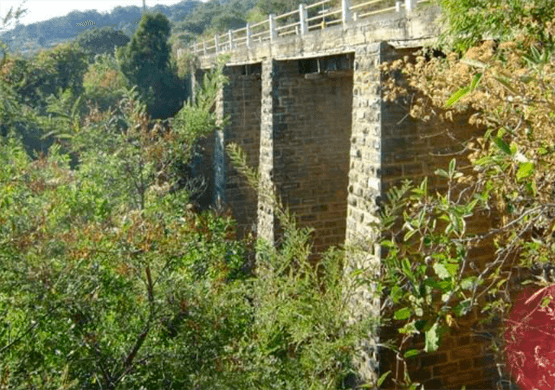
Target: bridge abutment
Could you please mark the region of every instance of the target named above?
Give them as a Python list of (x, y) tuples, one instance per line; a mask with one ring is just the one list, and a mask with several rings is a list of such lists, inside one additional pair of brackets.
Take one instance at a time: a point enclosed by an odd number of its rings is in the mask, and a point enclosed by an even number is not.
[[(393, 102), (383, 102), (381, 87), (384, 80), (379, 64), (410, 54), (438, 32), (434, 24), (437, 11), (406, 7), (410, 12), (399, 12), (298, 35), (293, 35), (232, 49), (226, 72), (231, 81), (222, 92), (219, 114), (231, 117), (230, 124), (211, 141), (217, 155), (228, 142), (237, 142), (247, 151), (249, 166), (258, 167), (262, 189), (274, 188), (283, 202), (298, 218), (300, 225), (314, 228), (314, 248), (318, 253), (333, 245), (344, 245), (349, 248), (344, 268), (347, 283), (352, 282), (350, 270), (365, 270), (367, 274), (379, 276), (381, 257), (378, 232), (372, 225), (378, 221), (380, 199), (388, 188), (408, 178), (418, 182), (454, 157), (462, 162), (461, 143), (474, 135), (463, 117), (450, 124), (441, 123), (438, 127), (409, 118), (410, 98), (402, 97)], [(476, 316), (446, 339), (440, 351), (413, 358), (410, 364), (411, 376), (429, 388), (455, 388), (467, 383), (481, 389), (493, 388), (493, 360), (485, 360), (488, 354), (482, 342), (472, 335)], [(272, 201), (263, 190), (257, 196), (236, 173), (226, 157), (215, 155), (213, 192), (230, 207), (241, 226), (251, 227), (256, 225), (257, 235), (273, 245), (279, 245), (280, 231)], [(384, 349), (378, 350), (380, 333), (384, 339), (398, 337), (397, 328), (378, 328), (369, 328), (368, 338), (361, 341), (357, 361), (360, 383), (376, 381), (380, 370), (394, 369), (395, 359)], [(350, 303), (352, 322), (379, 317), (381, 301), (370, 286), (358, 287)], [(491, 249), (475, 248), (472, 258), (485, 261), (491, 258)], [(446, 183), (432, 177), (429, 182), (429, 190), (442, 190)], [(484, 221), (477, 216), (469, 225), (474, 232), (483, 229)], [(207, 69), (215, 57), (205, 55), (200, 65)], [(240, 70), (258, 66), (258, 75)], [(390, 379), (383, 386), (393, 386)]]

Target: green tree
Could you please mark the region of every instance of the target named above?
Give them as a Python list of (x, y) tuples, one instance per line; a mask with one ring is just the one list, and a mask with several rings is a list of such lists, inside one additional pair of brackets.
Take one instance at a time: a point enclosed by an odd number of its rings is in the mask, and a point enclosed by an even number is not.
[(115, 30), (111, 27), (103, 27), (101, 28), (97, 28), (89, 29), (80, 34), (73, 41), (86, 51), (89, 55), (89, 60), (93, 59), (95, 55), (104, 54), (104, 53), (113, 54), (115, 47), (125, 46), (130, 40), (123, 32)]
[(7, 97), (0, 113), (3, 119), (0, 128), (2, 134), (6, 135), (10, 128), (16, 129), (17, 133), (23, 137), (26, 148), (32, 155), (35, 151), (46, 152), (53, 140), (43, 138), (47, 132), (42, 125), (41, 115), (47, 115), (48, 100), (50, 96), (59, 94), (65, 90), (70, 90), (73, 101), (83, 92), (83, 75), (87, 69), (87, 65), (84, 53), (77, 47), (70, 44), (64, 44), (49, 50), (42, 51), (29, 59), (18, 56), (12, 56), (4, 62), (0, 76), (0, 84), (5, 91)]
[[(184, 189), (172, 188), (176, 173), (172, 169), (174, 161), (186, 162), (195, 138), (213, 129), (215, 114), (208, 113), (205, 105), (187, 105), (181, 114), (188, 122), (164, 129), (149, 122), (143, 106), (131, 90), (121, 102), (121, 119), (127, 123), (126, 131), (119, 127), (111, 112), (91, 118), (82, 126), (79, 112), (63, 92), (62, 98), (50, 97), (48, 111), (57, 115), (50, 120), (57, 138), (78, 155), (79, 165), (77, 170), (70, 169), (68, 156), (56, 144), (40, 160), (30, 160), (14, 132), (0, 139), (0, 322), (0, 383), (3, 388), (141, 388), (192, 388), (201, 380), (219, 380), (218, 362), (228, 354), (225, 348), (243, 336), (251, 317), (251, 308), (238, 281), (245, 256), (244, 245), (228, 238), (233, 233), (230, 219), (208, 214), (185, 213), (188, 196)], [(222, 81), (219, 71), (207, 85), (213, 88), (199, 92), (200, 102), (213, 101)]]
[[(88, 66), (85, 53), (76, 45), (67, 43), (61, 44), (49, 50), (40, 51), (33, 59), (32, 63), (34, 68), (38, 71), (38, 78), (30, 88), (34, 88), (42, 96), (48, 96), (57, 92), (59, 88), (64, 89), (71, 88), (77, 97), (83, 90), (83, 75), (86, 71)], [(41, 72), (44, 70), (48, 72)]]
[(179, 111), (185, 99), (185, 83), (177, 77), (170, 63), (171, 49), (168, 43), (170, 32), (170, 25), (168, 19), (160, 13), (156, 14), (145, 13), (142, 18), (137, 29), (130, 42), (124, 47), (117, 50), (117, 59), (124, 74), (132, 85), (137, 85), (142, 98), (146, 100), (149, 114), (154, 118), (169, 118)]

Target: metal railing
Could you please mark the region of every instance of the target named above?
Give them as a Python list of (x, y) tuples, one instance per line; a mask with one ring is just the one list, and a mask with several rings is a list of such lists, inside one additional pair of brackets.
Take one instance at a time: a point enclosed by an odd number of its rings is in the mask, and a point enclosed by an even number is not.
[[(332, 9), (326, 7), (334, 0), (324, 0), (310, 5), (300, 4), (298, 9), (277, 16), (269, 15), (268, 19), (254, 24), (248, 23), (245, 27), (234, 30), (230, 30), (226, 33), (221, 35), (215, 35), (213, 39), (195, 43), (188, 48), (194, 55), (204, 55), (217, 54), (243, 46), (251, 48), (253, 44), (265, 41), (274, 41), (280, 37), (291, 35), (304, 35), (313, 30), (320, 29), (339, 24), (346, 25), (354, 21), (376, 14), (388, 12), (400, 12), (403, 8), (409, 12), (418, 6), (416, 5), (430, 0), (397, 0), (394, 6), (386, 6), (391, 4), (391, 0), (369, 0), (359, 4), (351, 5), (351, 0), (341, 0), (341, 7)], [(178, 52), (178, 57), (185, 50), (181, 48)], [(319, 12), (316, 7), (323, 7)], [(309, 12), (314, 15), (309, 18)]]

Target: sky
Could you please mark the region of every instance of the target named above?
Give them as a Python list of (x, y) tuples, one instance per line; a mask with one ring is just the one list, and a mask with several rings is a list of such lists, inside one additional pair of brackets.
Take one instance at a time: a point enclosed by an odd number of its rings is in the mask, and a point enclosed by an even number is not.
[[(110, 11), (117, 6), (137, 6), (142, 9), (143, 4), (142, 0), (46, 0), (27, 0), (22, 7), (28, 10), (26, 15), (20, 18), (20, 23), (24, 24), (28, 24), (46, 20), (55, 17), (64, 16), (74, 10), (82, 11), (94, 9), (101, 13)], [(4, 18), (12, 5), (15, 11), (22, 2), (21, 0), (0, 0), (0, 18)], [(153, 6), (157, 4), (172, 5), (180, 2), (182, 0), (146, 0), (147, 7)], [(1, 30), (1, 20), (0, 22), (0, 32)]]

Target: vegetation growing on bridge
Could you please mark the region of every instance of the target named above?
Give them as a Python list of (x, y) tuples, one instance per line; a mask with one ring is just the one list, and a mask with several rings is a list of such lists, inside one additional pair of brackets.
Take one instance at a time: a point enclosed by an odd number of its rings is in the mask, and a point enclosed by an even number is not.
[[(470, 114), (468, 125), (484, 130), (484, 136), (464, 141), (463, 150), (449, 165), (435, 172), (446, 183), (446, 191), (435, 193), (428, 190), (428, 181), (405, 185), (391, 191), (382, 218), (386, 255), (383, 262), (383, 287), (394, 310), (393, 319), (401, 321), (399, 342), (395, 347), (400, 361), (439, 348), (442, 334), (456, 327), (458, 319), (476, 310), (497, 321), (506, 318), (516, 291), (522, 288), (517, 279), (536, 284), (539, 303), (527, 310), (552, 313), (554, 308), (549, 286), (554, 283), (554, 183), (555, 151), (553, 147), (555, 71), (555, 5), (548, 1), (493, 0), (439, 0), (448, 27), (441, 42), (446, 58), (434, 57), (432, 51), (424, 50), (416, 57), (384, 65), (383, 69), (391, 75), (387, 96), (392, 99), (409, 94), (413, 102), (410, 114), (436, 131), (445, 131), (445, 124), (461, 114)], [(553, 343), (553, 318), (545, 324), (546, 334), (540, 335), (523, 320), (519, 323), (505, 322), (499, 329), (508, 336), (504, 339), (498, 335), (491, 340), (498, 361), (522, 388), (553, 388), (554, 361), (550, 354)], [(470, 255), (474, 248), (494, 246), (494, 255), (486, 262), (475, 261)], [(468, 221), (481, 214), (486, 231), (477, 232), (468, 228)], [(423, 336), (423, 350), (408, 347), (411, 340)], [(395, 82), (399, 71), (409, 83), (401, 85)], [(398, 383), (404, 383), (402, 363), (397, 378)], [(548, 360), (537, 360), (540, 355)]]

